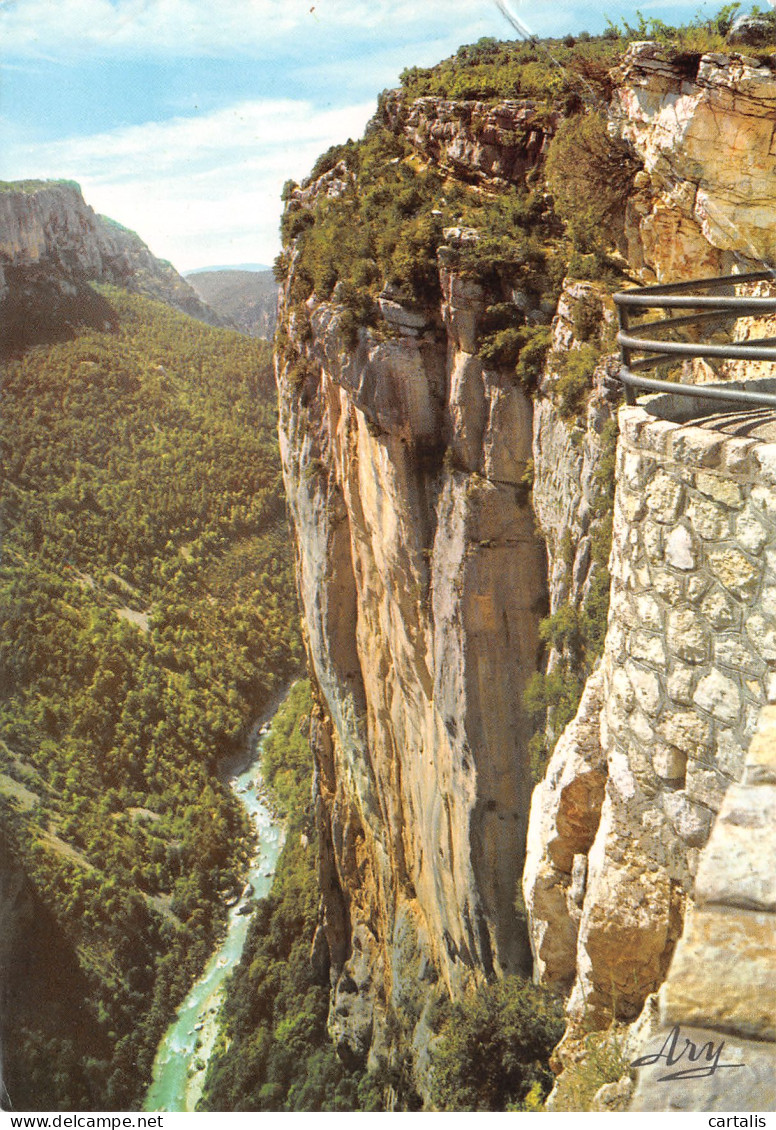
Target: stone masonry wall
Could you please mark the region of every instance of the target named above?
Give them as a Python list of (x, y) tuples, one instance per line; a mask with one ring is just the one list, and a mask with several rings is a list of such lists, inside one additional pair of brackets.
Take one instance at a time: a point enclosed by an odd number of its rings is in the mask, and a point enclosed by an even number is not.
[[(726, 435), (714, 429), (651, 419), (642, 408), (622, 409), (612, 564), (612, 610), (607, 645), (612, 691), (604, 717), (613, 749), (620, 748), (632, 763), (632, 751), (650, 752), (649, 762), (666, 816), (678, 835), (692, 848), (702, 845), (730, 781), (739, 780), (758, 714), (776, 683), (776, 445)], [(631, 764), (636, 774), (647, 765)]]
[(576, 1024), (604, 1025), (612, 1014), (627, 1019), (636, 1016), (648, 994), (662, 985), (683, 923), (685, 903), (692, 894), (699, 855), (729, 785), (742, 777), (745, 755), (762, 705), (776, 697), (776, 444), (725, 432), (730, 417), (692, 425), (660, 420), (640, 407), (621, 408), (611, 570), (612, 586), (607, 638), (601, 667), (576, 719), (565, 733), (532, 802), (524, 886), (538, 976), (565, 987), (575, 977), (569, 1002), (570, 1040)]
[[(646, 1059), (672, 1043), (672, 1033), (680, 1026), (674, 1056), (678, 1061), (670, 1070), (664, 1058), (641, 1068), (632, 1110), (772, 1111), (776, 1102), (776, 875), (773, 864), (776, 852), (776, 707), (764, 708), (747, 755), (743, 781), (729, 787), (709, 841), (702, 853), (695, 886), (695, 908), (690, 911), (666, 981), (659, 994), (660, 1027), (636, 1053)], [(687, 1040), (702, 1050), (694, 1065), (707, 1069), (688, 1079), (674, 1080), (666, 1076), (689, 1069)], [(717, 1053), (723, 1069), (707, 1072)]]

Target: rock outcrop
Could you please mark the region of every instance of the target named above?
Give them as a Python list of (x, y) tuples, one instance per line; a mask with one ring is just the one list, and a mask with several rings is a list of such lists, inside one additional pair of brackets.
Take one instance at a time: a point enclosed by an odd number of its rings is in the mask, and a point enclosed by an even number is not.
[(773, 144), (773, 119), (776, 108), (776, 76), (771, 68), (743, 55), (708, 54), (690, 59), (652, 43), (634, 43), (630, 49), (619, 72), (611, 112), (612, 130), (632, 144), (645, 163), (638, 181), (639, 192), (628, 207), (628, 259), (633, 266), (655, 275), (660, 282), (724, 273), (735, 261), (776, 262), (776, 236), (773, 223), (773, 180), (776, 173), (776, 155)]
[(157, 259), (136, 234), (104, 217), (99, 216), (84, 202), (79, 186), (69, 182), (20, 182), (18, 188), (11, 183), (0, 192), (0, 321), (3, 327), (3, 348), (7, 350), (67, 336), (73, 326), (87, 324), (102, 328), (111, 325), (112, 316), (108, 303), (88, 286), (91, 281), (118, 285), (159, 300), (212, 325), (222, 325), (221, 319), (201, 301), (170, 263)]
[(401, 91), (391, 91), (383, 98), (383, 110), (391, 127), (404, 134), (420, 154), (461, 175), (467, 180), (517, 182), (539, 163), (560, 119), (558, 111), (548, 112), (529, 99), (504, 100), (495, 104), (474, 100), (451, 100), (435, 97), (417, 98), (408, 105)]

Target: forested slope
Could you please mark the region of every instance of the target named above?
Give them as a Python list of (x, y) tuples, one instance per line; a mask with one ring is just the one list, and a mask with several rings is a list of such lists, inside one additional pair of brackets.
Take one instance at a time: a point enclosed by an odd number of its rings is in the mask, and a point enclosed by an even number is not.
[(196, 322), (158, 303), (111, 288), (100, 289), (115, 314), (116, 332), (81, 332), (72, 342), (34, 348), (7, 364), (3, 391), (2, 603), (0, 637), (0, 801), (4, 834), (2, 871), (16, 882), (15, 929), (4, 928), (3, 1041), (5, 1082), (16, 1109), (128, 1109), (139, 1102), (159, 1037), (172, 1009), (212, 947), (224, 894), (235, 887), (248, 846), (247, 823), (233, 796), (215, 775), (220, 759), (238, 749), (252, 720), (300, 664), (296, 606), (275, 432), (275, 399), (268, 345)]

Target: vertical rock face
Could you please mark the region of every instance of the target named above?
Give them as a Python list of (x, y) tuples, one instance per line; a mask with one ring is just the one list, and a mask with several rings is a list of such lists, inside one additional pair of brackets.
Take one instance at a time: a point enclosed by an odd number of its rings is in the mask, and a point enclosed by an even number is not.
[(521, 690), (537, 664), (539, 603), (544, 590), (543, 556), (522, 480), (531, 451), (531, 409), (524, 394), (496, 371), (486, 371), (470, 343), (482, 296), (474, 286), (445, 271), (443, 312), (428, 310), (409, 327), (400, 307), (389, 311), (401, 334), (382, 342), (364, 329), (352, 349), (344, 347), (338, 325), (343, 311), (334, 305), (308, 303), (312, 332), (306, 377), (296, 383), (288, 367), (279, 367), (281, 445), (289, 502), (297, 533), (299, 582), (312, 663), (324, 713), (317, 738), (317, 801), (323, 844), (323, 927), (335, 980), (333, 1027), (343, 1045), (364, 1057), (386, 1000), (439, 970), (453, 990), (474, 977), (527, 969), (528, 949), (513, 906), (522, 865), (530, 778), (526, 761), (528, 731)]

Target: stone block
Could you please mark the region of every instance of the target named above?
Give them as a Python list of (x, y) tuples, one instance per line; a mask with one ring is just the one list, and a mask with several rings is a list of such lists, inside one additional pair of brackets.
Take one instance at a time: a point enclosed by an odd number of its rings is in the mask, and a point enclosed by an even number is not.
[(621, 663), (627, 654), (628, 633), (622, 625), (615, 622), (610, 622), (606, 638), (606, 651), (614, 663)]
[(760, 710), (762, 706), (762, 689), (760, 683), (753, 681), (747, 684), (753, 694), (755, 685), (758, 700), (756, 705), (748, 703), (745, 710), (743, 733), (744, 737), (750, 742), (755, 733)]
[(647, 519), (642, 524), (641, 529), (641, 533), (645, 555), (650, 562), (655, 563), (662, 563), (663, 557), (663, 531), (661, 527), (654, 522)]
[(702, 855), (696, 882), (695, 896), (698, 903), (716, 903), (776, 913), (776, 785), (746, 786), (733, 784), (728, 790), (708, 843)]
[(674, 702), (688, 706), (692, 705), (692, 697), (694, 689), (694, 681), (698, 671), (692, 667), (676, 663), (670, 673), (667, 680), (667, 689), (668, 697)]
[(642, 630), (632, 632), (630, 643), (630, 652), (633, 658), (662, 668), (666, 661), (666, 654), (663, 640), (660, 635)]
[(755, 512), (763, 517), (770, 522), (776, 522), (776, 491), (764, 485), (758, 483), (750, 492), (750, 504)]
[(625, 483), (633, 492), (642, 492), (654, 474), (656, 465), (655, 460), (639, 451), (627, 451), (624, 456), (620, 478), (620, 481)]
[(687, 517), (694, 531), (704, 540), (718, 540), (726, 536), (729, 531), (729, 519), (727, 513), (719, 507), (704, 499), (694, 498), (687, 504)]
[(641, 668), (631, 661), (627, 666), (627, 675), (635, 699), (641, 709), (653, 717), (657, 712), (660, 703), (661, 695), (660, 680), (654, 671)]
[(773, 620), (776, 624), (776, 586), (771, 583), (766, 583), (763, 587), (758, 605), (758, 610), (766, 617)]
[(713, 814), (708, 809), (689, 798), (685, 790), (665, 791), (662, 795), (663, 809), (675, 831), (685, 843), (691, 846), (701, 846), (707, 842)]
[(753, 614), (745, 620), (745, 631), (756, 652), (766, 661), (776, 661), (776, 629), (771, 622), (767, 621), (759, 614)]
[(746, 739), (741, 740), (740, 731), (727, 730), (717, 727), (717, 738), (716, 761), (719, 768), (724, 775), (734, 781), (741, 780), (744, 771)]
[(760, 553), (768, 539), (768, 534), (764, 526), (757, 518), (751, 507), (747, 507), (736, 519), (735, 526), (735, 538), (739, 545), (747, 552), (755, 555)]
[(717, 435), (690, 426), (685, 428), (678, 428), (670, 438), (670, 451), (673, 459), (679, 463), (691, 467), (713, 467), (719, 464), (722, 448), (722, 438)]
[(709, 553), (709, 563), (712, 572), (724, 587), (740, 599), (750, 601), (756, 596), (760, 580), (760, 567), (753, 563), (737, 546)]
[(710, 653), (710, 635), (696, 613), (690, 609), (680, 609), (669, 612), (666, 641), (670, 653), (690, 663), (699, 663), (707, 660)]
[(640, 433), (651, 419), (644, 410), (635, 406), (625, 406), (620, 407), (618, 418), (620, 435), (624, 443), (633, 446), (638, 446)]
[(642, 518), (645, 512), (645, 501), (640, 491), (629, 491), (622, 485), (618, 492), (619, 504), (628, 522), (635, 522)]
[(730, 627), (737, 622), (738, 614), (736, 607), (729, 597), (720, 588), (714, 588), (706, 597), (701, 605), (701, 610), (711, 626), (717, 630), (721, 630)]
[(769, 705), (763, 708), (760, 712), (756, 731), (749, 746), (746, 757), (745, 779), (748, 784), (776, 784), (776, 706)]
[(709, 589), (711, 582), (710, 578), (702, 573), (697, 573), (690, 575), (687, 579), (686, 592), (689, 603), (697, 603)]
[(713, 749), (712, 740), (712, 732), (710, 724), (693, 710), (675, 710), (665, 712), (658, 727), (660, 735), (670, 744), (681, 750), (689, 756), (697, 758), (701, 753), (710, 756)]
[(725, 441), (722, 451), (722, 464), (726, 470), (734, 474), (747, 475), (752, 469), (752, 462), (751, 455), (755, 445), (755, 441), (736, 438), (732, 438)]
[(684, 486), (664, 472), (658, 472), (652, 479), (646, 490), (647, 506), (655, 520), (665, 523), (670, 523), (676, 520), (681, 512), (684, 495)]
[[(711, 1075), (679, 1080), (665, 1080), (665, 1075), (672, 1072), (663, 1059), (639, 1069), (634, 1096), (629, 1110), (636, 1112), (656, 1112), (660, 1111), (691, 1112), (732, 1112), (738, 1113), (772, 1111), (776, 1108), (776, 1044), (745, 1040), (737, 1035), (708, 1028), (681, 1025), (677, 1054), (688, 1047), (684, 1040), (690, 1040), (697, 1050), (712, 1045), (712, 1057), (721, 1046), (720, 1063), (742, 1065), (718, 1070)], [(672, 1037), (673, 1027), (668, 1025), (651, 1035), (633, 1058), (645, 1057), (659, 1052)], [(672, 1070), (680, 1071), (688, 1066), (686, 1054)], [(704, 1062), (705, 1052), (701, 1052), (700, 1063)]]
[(640, 446), (645, 449), (661, 455), (666, 451), (670, 436), (676, 429), (677, 425), (669, 421), (653, 419), (645, 425), (641, 431), (639, 439)]
[(757, 655), (736, 636), (715, 636), (714, 641), (714, 655), (716, 663), (747, 674), (758, 675), (762, 674), (764, 669), (764, 663)]
[(630, 713), (634, 708), (636, 704), (636, 697), (631, 682), (625, 670), (619, 667), (614, 673), (611, 680), (611, 693), (620, 708), (626, 713)]
[(654, 771), (662, 780), (673, 781), (683, 781), (685, 776), (687, 757), (685, 753), (663, 742), (657, 742), (653, 748), (652, 762)]
[(649, 748), (654, 743), (655, 737), (654, 730), (649, 720), (641, 709), (635, 709), (629, 719), (629, 724), (631, 732), (635, 738), (645, 746)]
[(738, 684), (718, 670), (714, 669), (702, 679), (696, 689), (693, 700), (697, 706), (709, 712), (714, 717), (724, 722), (733, 723), (738, 720), (742, 704), (741, 693)]
[(636, 582), (635, 589), (645, 590), (651, 588), (652, 583), (650, 566), (646, 564), (638, 566), (634, 571), (634, 574)]
[(759, 473), (758, 478), (770, 485), (776, 485), (776, 444), (770, 443), (763, 443), (757, 445), (753, 453), (754, 460), (759, 469)]
[(613, 586), (609, 606), (610, 614), (617, 622), (630, 627), (638, 625), (634, 604), (634, 599), (630, 593), (618, 586)]
[(697, 567), (697, 549), (690, 530), (683, 526), (676, 526), (666, 538), (665, 549), (665, 559), (668, 564), (683, 571), (688, 571)]
[(664, 613), (660, 602), (650, 594), (641, 594), (636, 599), (636, 613), (640, 624), (649, 630), (660, 631), (663, 626)]
[[(688, 797), (692, 800), (716, 812), (720, 809), (729, 781), (719, 772), (690, 754), (688, 758), (685, 786)], [(703, 751), (699, 751), (703, 757)]]
[(741, 507), (744, 501), (742, 489), (738, 484), (720, 475), (716, 475), (705, 472), (699, 472), (696, 477), (696, 487), (702, 494), (727, 507), (737, 509)]
[(673, 573), (666, 569), (652, 568), (652, 583), (656, 592), (671, 605), (677, 605), (683, 598), (684, 578)]
[(776, 981), (776, 916), (747, 910), (712, 907), (704, 907), (690, 912), (675, 952), (669, 976), (661, 991), (662, 1019), (667, 1025), (680, 1024), (703, 1026), (724, 1032), (736, 1032), (745, 1037), (776, 1041), (776, 1010), (774, 1006), (774, 985)]

